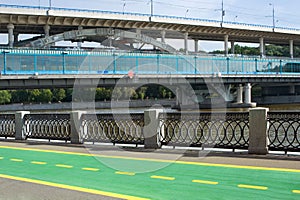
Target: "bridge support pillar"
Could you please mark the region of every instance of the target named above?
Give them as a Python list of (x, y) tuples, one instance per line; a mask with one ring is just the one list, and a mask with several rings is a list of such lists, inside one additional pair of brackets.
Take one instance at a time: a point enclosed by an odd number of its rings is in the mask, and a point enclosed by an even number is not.
[(198, 39), (195, 39), (194, 42), (195, 49), (195, 53), (198, 53), (199, 49), (199, 44)]
[[(80, 49), (82, 46), (82, 40), (80, 39), (77, 43), (77, 47)], [(80, 26), (78, 28), (79, 31), (83, 30), (83, 28), (84, 27)]]
[(25, 132), (23, 128), (24, 122), (24, 117), (26, 114), (30, 114), (30, 112), (28, 111), (19, 111), (15, 113), (15, 130), (16, 132), (15, 136), (15, 140), (22, 140), (26, 139), (26, 137)]
[(237, 89), (237, 102), (235, 103), (242, 104), (243, 102), (243, 86), (240, 84)]
[(167, 31), (163, 30), (161, 32), (161, 42), (164, 43), (165, 43), (165, 38), (166, 32)]
[(161, 109), (149, 109), (151, 110), (146, 110), (144, 113), (144, 124), (145, 124), (143, 132), (144, 132), (145, 142), (144, 140), (145, 148), (156, 149), (161, 147), (161, 143), (163, 137), (164, 138), (163, 132), (160, 133), (162, 134), (159, 134), (161, 125), (161, 123), (159, 119), (159, 113), (163, 112), (163, 110)]
[(293, 40), (291, 40), (289, 41), (290, 53), (290, 58), (293, 58), (294, 56), (294, 46), (293, 42), (294, 44)]
[(188, 53), (188, 32), (185, 32), (184, 35), (184, 49), (186, 56)]
[(264, 39), (262, 36), (259, 40), (260, 44), (260, 56), (263, 57), (265, 56), (265, 50), (264, 43)]
[(14, 25), (10, 23), (10, 24), (7, 25), (8, 33), (8, 45), (11, 49), (13, 47), (14, 41), (14, 35), (13, 31), (14, 29)]
[(18, 38), (19, 34), (18, 33), (14, 33), (14, 43), (17, 43), (18, 42)]
[(71, 143), (76, 144), (82, 144), (83, 142), (83, 138), (80, 131), (80, 128), (82, 124), (81, 117), (85, 112), (83, 111), (74, 111), (70, 113), (71, 131), (70, 138), (71, 136)]
[(245, 96), (244, 103), (247, 104), (251, 104), (251, 89), (252, 87), (250, 83), (247, 83), (244, 88), (245, 90)]
[(250, 109), (249, 114), (249, 144), (248, 153), (251, 154), (257, 154), (264, 155), (268, 153), (268, 145), (269, 143), (267, 135), (268, 125), (267, 116), (267, 112), (270, 110), (267, 108), (253, 108), (255, 109)]
[(44, 31), (45, 37), (49, 37), (50, 35), (50, 25), (46, 24), (44, 27)]
[(225, 56), (228, 56), (229, 50), (228, 51), (229, 47), (228, 49), (228, 43), (229, 37), (230, 36), (226, 35), (224, 37), (224, 48)]
[(235, 54), (235, 42), (233, 41), (231, 41), (231, 54)]

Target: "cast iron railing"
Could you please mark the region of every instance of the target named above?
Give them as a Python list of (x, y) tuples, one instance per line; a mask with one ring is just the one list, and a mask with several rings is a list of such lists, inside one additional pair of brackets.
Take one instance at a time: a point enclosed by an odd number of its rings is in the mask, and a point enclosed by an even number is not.
[(144, 144), (144, 137), (143, 133), (144, 121), (144, 113), (140, 114), (84, 114), (81, 119), (82, 123), (81, 128), (81, 134), (84, 141), (93, 142), (109, 143), (136, 144)]
[(28, 138), (43, 139), (66, 140), (70, 140), (70, 115), (68, 114), (28, 114), (24, 116), (24, 120), (23, 131), (25, 131), (25, 137)]
[(232, 148), (233, 149), (248, 149), (249, 131), (249, 113), (164, 113), (159, 116), (161, 125), (160, 128), (160, 133), (161, 141), (163, 145), (200, 147)]
[(15, 115), (13, 114), (0, 114), (0, 137), (6, 137), (4, 138), (11, 137), (15, 137)]
[(300, 112), (269, 112), (268, 114), (269, 130), (268, 128), (269, 148), (270, 150), (289, 151), (299, 151), (300, 149)]

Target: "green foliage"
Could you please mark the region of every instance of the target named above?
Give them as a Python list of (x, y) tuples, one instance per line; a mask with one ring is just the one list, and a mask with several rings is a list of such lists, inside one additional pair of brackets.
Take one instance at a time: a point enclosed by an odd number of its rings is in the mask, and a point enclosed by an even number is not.
[(53, 96), (53, 101), (58, 102), (59, 102), (66, 98), (66, 90), (62, 89), (54, 89), (52, 90)]
[(27, 90), (12, 90), (14, 91), (10, 91), (12, 97), (11, 100), (12, 103), (27, 103), (29, 100), (29, 95)]
[(12, 97), (10, 92), (3, 90), (4, 91), (0, 91), (0, 104), (4, 104), (12, 102), (11, 101), (11, 97)]

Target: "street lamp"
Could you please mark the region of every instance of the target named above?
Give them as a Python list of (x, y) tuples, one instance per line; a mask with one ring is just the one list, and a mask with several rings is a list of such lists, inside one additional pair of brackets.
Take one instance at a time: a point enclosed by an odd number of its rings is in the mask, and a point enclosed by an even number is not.
[(126, 1), (124, 0), (123, 7), (123, 16), (125, 12)]
[(11, 53), (9, 51), (5, 50), (3, 52), (2, 50), (3, 56), (3, 74), (5, 75), (6, 74), (7, 64), (7, 58), (6, 54)]
[(52, 0), (49, 0), (49, 9), (53, 8), (52, 7)]
[(189, 13), (189, 9), (187, 9), (185, 15), (185, 19), (187, 16), (188, 11)]
[(274, 4), (270, 3), (269, 4), (271, 7), (272, 5), (272, 14), (273, 28), (273, 32), (275, 28), (275, 11)]
[(69, 53), (67, 52), (63, 52), (61, 53), (62, 55), (62, 60), (63, 58), (62, 62), (63, 61), (62, 65), (63, 69), (63, 72), (61, 73), (65, 74), (65, 56)]

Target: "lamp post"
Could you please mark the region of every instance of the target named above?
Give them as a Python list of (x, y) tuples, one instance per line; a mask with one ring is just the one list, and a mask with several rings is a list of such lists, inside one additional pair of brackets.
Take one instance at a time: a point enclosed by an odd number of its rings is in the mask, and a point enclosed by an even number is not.
[(125, 12), (126, 1), (124, 0), (123, 7), (123, 14), (124, 16)]
[(186, 18), (189, 11), (189, 9), (187, 9), (185, 13), (185, 18)]
[(273, 32), (275, 28), (275, 12), (274, 3), (269, 3), (270, 6), (272, 6), (272, 16), (273, 28)]
[(65, 56), (69, 53), (67, 52), (63, 52), (61, 53), (62, 55), (62, 60), (63, 58), (62, 62), (63, 61), (62, 65), (63, 69), (62, 73), (65, 74)]
[(49, 9), (53, 8), (52, 7), (52, 0), (49, 0)]
[(7, 54), (10, 53), (9, 51), (5, 50), (1, 52), (3, 53), (3, 74), (5, 75), (6, 74), (7, 64)]

